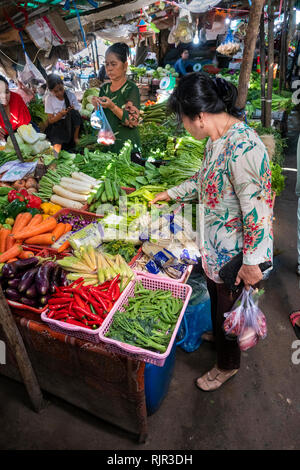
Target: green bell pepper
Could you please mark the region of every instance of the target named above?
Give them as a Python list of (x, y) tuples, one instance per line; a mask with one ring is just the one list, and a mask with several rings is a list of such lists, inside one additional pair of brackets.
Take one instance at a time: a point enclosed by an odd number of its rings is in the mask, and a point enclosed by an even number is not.
[(14, 200), (8, 204), (5, 210), (6, 215), (7, 214), (5, 218), (7, 217), (11, 217), (15, 219), (18, 214), (22, 212), (27, 212), (26, 202), (16, 199)]

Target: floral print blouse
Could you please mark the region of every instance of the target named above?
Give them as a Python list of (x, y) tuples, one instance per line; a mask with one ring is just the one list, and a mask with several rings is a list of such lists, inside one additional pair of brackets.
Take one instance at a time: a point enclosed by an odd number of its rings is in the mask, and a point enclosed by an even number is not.
[(243, 263), (249, 265), (256, 265), (266, 261), (272, 261), (273, 251), (273, 236), (272, 229), (273, 207), (271, 188), (271, 174), (268, 155), (265, 147), (256, 132), (245, 124), (241, 122), (233, 125), (225, 135), (215, 141), (208, 140), (201, 169), (191, 179), (167, 191), (170, 197), (179, 201), (194, 200), (198, 192), (200, 219), (200, 246), (203, 267), (208, 277), (218, 283), (222, 282), (218, 274), (221, 267), (225, 264), (234, 256), (243, 251)]

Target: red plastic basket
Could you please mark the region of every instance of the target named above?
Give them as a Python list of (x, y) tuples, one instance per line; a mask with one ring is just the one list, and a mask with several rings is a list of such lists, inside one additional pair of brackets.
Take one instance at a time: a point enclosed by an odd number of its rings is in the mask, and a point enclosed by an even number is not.
[(180, 283), (185, 283), (188, 279), (193, 269), (193, 265), (188, 265), (185, 271), (181, 277), (182, 278), (176, 279), (177, 280), (171, 278), (166, 275), (157, 275), (142, 271), (140, 271), (134, 266), (136, 266), (136, 262), (143, 256), (142, 248), (141, 246), (135, 257), (131, 260), (129, 264), (133, 271), (138, 274), (147, 277), (155, 279), (160, 279), (173, 281)]
[[(101, 326), (99, 334), (100, 340), (108, 345), (111, 350), (117, 353), (133, 357), (138, 360), (154, 364), (158, 366), (162, 367), (170, 353), (173, 345), (176, 338), (177, 332), (188, 304), (192, 292), (192, 288), (189, 285), (163, 279), (154, 279), (141, 275), (137, 275), (136, 280), (131, 282), (125, 290)], [(144, 287), (150, 290), (162, 289), (163, 290), (171, 290), (174, 296), (182, 299), (184, 303), (176, 324), (168, 347), (165, 353), (157, 353), (112, 339), (105, 336), (111, 326), (115, 312), (119, 310), (124, 311), (123, 306), (128, 303), (128, 298), (134, 296), (134, 289), (137, 281), (142, 282)]]

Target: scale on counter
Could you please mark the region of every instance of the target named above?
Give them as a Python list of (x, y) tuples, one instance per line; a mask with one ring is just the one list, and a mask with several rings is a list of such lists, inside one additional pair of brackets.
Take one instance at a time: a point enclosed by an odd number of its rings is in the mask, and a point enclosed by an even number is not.
[(172, 90), (175, 88), (176, 82), (176, 78), (172, 76), (165, 76), (160, 82), (160, 89), (163, 90)]

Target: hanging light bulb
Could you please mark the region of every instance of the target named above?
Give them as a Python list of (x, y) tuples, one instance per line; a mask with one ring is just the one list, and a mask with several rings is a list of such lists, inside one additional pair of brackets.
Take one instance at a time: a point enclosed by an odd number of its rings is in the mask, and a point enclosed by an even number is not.
[(198, 27), (199, 19), (197, 18), (196, 22), (196, 26), (195, 35), (193, 39), (193, 44), (195, 45), (199, 44), (200, 40), (199, 42), (199, 36)]
[(230, 18), (226, 18), (225, 20), (225, 24), (229, 25), (231, 22)]

